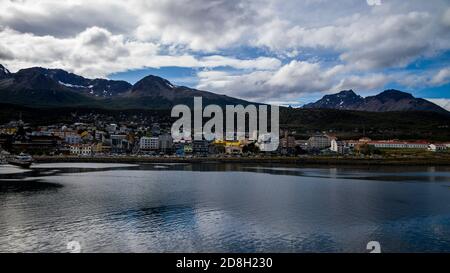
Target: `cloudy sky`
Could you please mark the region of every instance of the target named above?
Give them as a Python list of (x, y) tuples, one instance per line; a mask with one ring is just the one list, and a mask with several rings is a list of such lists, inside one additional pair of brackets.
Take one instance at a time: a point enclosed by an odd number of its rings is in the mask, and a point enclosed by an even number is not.
[(0, 0), (0, 62), (13, 72), (25, 67), (38, 66), (64, 69), (88, 77), (103, 77), (126, 80), (132, 83), (149, 74), (163, 76), (178, 85), (185, 85), (255, 101), (300, 104), (314, 100), (325, 94), (351, 88), (362, 95), (373, 94), (388, 88), (400, 89), (421, 97), (430, 98), (442, 105), (448, 104), (450, 97), (450, 0), (304, 0), (300, 1), (292, 0), (128, 0), (71, 0), (67, 1), (47, 0)]

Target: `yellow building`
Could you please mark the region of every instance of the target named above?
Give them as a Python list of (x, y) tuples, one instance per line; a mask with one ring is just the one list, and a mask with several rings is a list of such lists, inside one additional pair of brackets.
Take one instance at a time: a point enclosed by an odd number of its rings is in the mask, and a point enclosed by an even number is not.
[(17, 128), (3, 128), (5, 129), (0, 129), (0, 134), (5, 134), (12, 135), (16, 134), (17, 130)]
[(245, 144), (244, 141), (231, 141), (221, 140), (218, 140), (214, 141), (214, 143), (215, 145), (222, 146), (225, 148), (225, 154), (233, 154), (235, 155), (240, 154), (242, 153), (242, 149)]
[(239, 141), (233, 141), (219, 140), (215, 140), (214, 143), (214, 145), (221, 145), (227, 147), (238, 147), (243, 146), (243, 142)]

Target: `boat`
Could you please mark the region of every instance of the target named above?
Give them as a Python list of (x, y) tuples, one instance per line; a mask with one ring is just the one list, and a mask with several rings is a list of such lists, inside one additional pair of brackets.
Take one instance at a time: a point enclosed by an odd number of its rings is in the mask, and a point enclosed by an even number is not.
[(7, 160), (8, 164), (16, 166), (23, 168), (29, 168), (32, 164), (34, 160), (33, 159), (29, 154), (21, 153), (20, 155), (13, 157)]
[(7, 164), (8, 162), (7, 163), (7, 158), (9, 155), (9, 153), (3, 150), (0, 150), (0, 165)]

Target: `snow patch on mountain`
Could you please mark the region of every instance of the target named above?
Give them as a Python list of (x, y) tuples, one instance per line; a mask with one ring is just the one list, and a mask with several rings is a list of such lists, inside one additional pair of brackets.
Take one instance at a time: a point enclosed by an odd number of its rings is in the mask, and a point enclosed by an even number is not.
[(58, 80), (59, 84), (63, 85), (67, 87), (74, 88), (81, 88), (86, 89), (84, 88), (89, 88), (89, 87), (77, 85), (73, 85), (73, 84), (66, 83), (59, 81)]

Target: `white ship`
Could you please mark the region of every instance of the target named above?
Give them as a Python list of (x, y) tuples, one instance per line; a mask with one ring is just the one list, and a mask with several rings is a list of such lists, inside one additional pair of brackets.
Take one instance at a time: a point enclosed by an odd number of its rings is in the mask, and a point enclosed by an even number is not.
[(32, 157), (28, 154), (22, 153), (20, 155), (7, 159), (7, 163), (11, 165), (18, 166), (24, 168), (29, 168), (33, 162), (34, 161)]

